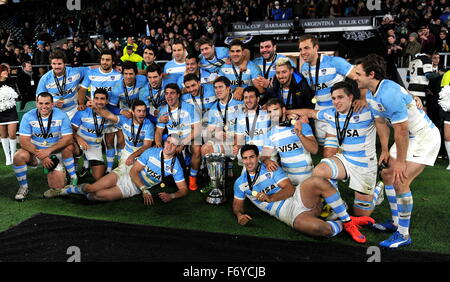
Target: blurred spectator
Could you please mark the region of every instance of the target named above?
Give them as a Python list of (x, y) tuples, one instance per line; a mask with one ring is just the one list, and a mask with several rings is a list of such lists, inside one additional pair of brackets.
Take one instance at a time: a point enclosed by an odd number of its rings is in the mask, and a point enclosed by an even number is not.
[[(122, 57), (120, 59), (122, 62), (129, 61), (136, 63), (140, 62), (144, 59), (141, 56), (136, 53), (134, 48), (133, 45), (127, 45), (126, 47), (126, 51)], [(136, 48), (137, 50), (137, 47)]]
[(16, 79), (18, 87), (20, 92), (22, 104), (22, 109), (25, 105), (29, 101), (34, 101), (36, 97), (36, 89), (38, 84), (39, 78), (37, 74), (33, 70), (32, 66), (31, 61), (27, 61), (22, 64), (23, 71), (20, 73)]
[(42, 41), (38, 41), (37, 44), (37, 48), (34, 54), (33, 59), (33, 65), (39, 65), (39, 75), (41, 76), (47, 72), (48, 68), (44, 67), (44, 65), (49, 65), (49, 54), (50, 54), (44, 47), (44, 42)]
[(100, 56), (101, 52), (105, 49), (103, 42), (104, 41), (100, 38), (95, 39), (95, 43), (92, 50), (90, 54), (91, 56), (91, 62), (95, 62), (95, 63), (100, 61)]
[(450, 51), (448, 41), (448, 34), (446, 30), (444, 29), (439, 32), (439, 35), (436, 41), (436, 52), (448, 52)]
[(435, 48), (436, 41), (434, 36), (430, 31), (428, 27), (429, 26), (422, 26), (418, 33), (422, 48), (420, 52), (431, 55), (434, 52)]
[(421, 48), (422, 48), (421, 44), (417, 41), (418, 39), (418, 35), (416, 32), (412, 32), (409, 36), (409, 41), (407, 45), (405, 53), (408, 56), (414, 57), (417, 53), (421, 52)]
[(91, 61), (91, 57), (90, 57), (89, 53), (85, 52), (84, 48), (85, 47), (78, 44), (77, 43), (74, 47), (73, 60), (72, 66), (75, 67), (79, 67), (84, 65), (82, 64), (88, 63)]

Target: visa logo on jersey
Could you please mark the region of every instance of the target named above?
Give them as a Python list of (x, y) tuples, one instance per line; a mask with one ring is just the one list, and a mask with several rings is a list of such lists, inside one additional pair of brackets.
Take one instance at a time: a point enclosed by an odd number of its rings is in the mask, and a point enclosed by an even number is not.
[(278, 151), (283, 152), (287, 152), (295, 150), (300, 148), (300, 146), (296, 143), (290, 143), (292, 144), (283, 145), (285, 146), (280, 146), (278, 147)]

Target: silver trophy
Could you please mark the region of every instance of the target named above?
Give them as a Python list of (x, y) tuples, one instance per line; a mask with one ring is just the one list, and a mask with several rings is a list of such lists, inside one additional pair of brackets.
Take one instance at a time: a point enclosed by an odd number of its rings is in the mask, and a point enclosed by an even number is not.
[(213, 153), (205, 156), (208, 172), (210, 177), (209, 190), (210, 190), (206, 199), (206, 203), (214, 205), (219, 205), (226, 202), (226, 185), (225, 185), (227, 157), (221, 153)]

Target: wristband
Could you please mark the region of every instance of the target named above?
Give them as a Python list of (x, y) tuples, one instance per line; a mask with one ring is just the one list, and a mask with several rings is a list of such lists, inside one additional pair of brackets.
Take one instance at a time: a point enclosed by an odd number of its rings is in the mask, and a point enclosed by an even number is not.
[(151, 196), (152, 196), (151, 192), (148, 190), (146, 189), (142, 191), (142, 194), (147, 194)]
[(143, 185), (139, 187), (139, 189), (141, 192), (148, 191), (148, 187), (145, 185)]

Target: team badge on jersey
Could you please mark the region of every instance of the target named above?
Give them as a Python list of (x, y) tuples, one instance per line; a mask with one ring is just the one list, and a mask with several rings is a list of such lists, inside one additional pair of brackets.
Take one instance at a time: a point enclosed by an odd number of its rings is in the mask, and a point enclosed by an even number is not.
[(354, 116), (353, 118), (354, 122), (359, 122), (359, 116)]
[(320, 70), (322, 75), (324, 75), (328, 72), (327, 71), (325, 68)]

